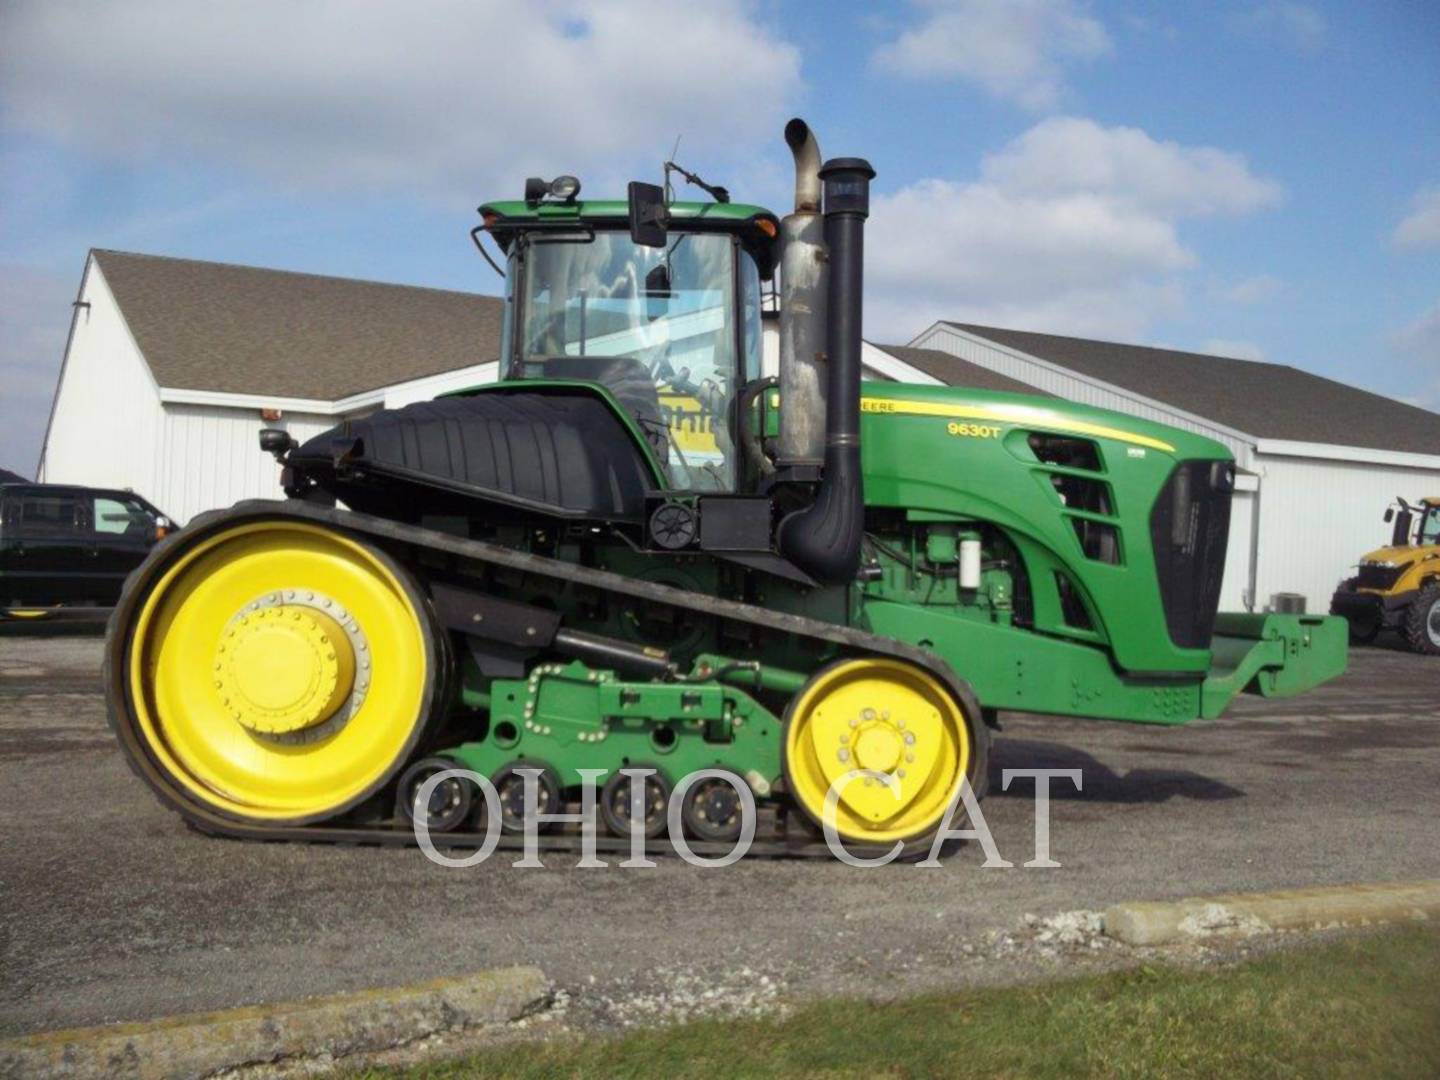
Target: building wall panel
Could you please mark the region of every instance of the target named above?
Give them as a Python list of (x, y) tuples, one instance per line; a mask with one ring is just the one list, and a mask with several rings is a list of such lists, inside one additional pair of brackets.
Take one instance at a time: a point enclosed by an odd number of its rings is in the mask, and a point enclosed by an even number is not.
[(1308, 612), (1325, 612), (1338, 580), (1350, 575), (1361, 554), (1389, 543), (1389, 527), (1382, 521), (1385, 510), (1398, 494), (1412, 501), (1422, 496), (1440, 494), (1440, 471), (1312, 459), (1273, 457), (1263, 455), (1259, 516), (1260, 539), (1257, 590), (1262, 606), (1277, 592), (1296, 592), (1306, 596)]
[(98, 266), (92, 259), (88, 262), (42, 454), (38, 479), (45, 482), (132, 489), (153, 500), (157, 478), (156, 452), (161, 434), (161, 410), (158, 391)]
[(1226, 563), (1220, 601), (1220, 611), (1239, 611), (1252, 610), (1251, 581), (1251, 560), (1255, 540), (1257, 492), (1236, 491), (1232, 501)]
[(161, 457), (158, 463), (160, 475), (153, 501), (182, 524), (204, 510), (225, 507), (245, 498), (284, 498), (279, 482), (280, 468), (273, 458), (259, 450), (258, 433), (263, 427), (282, 427), (301, 442), (337, 424), (342, 418), (288, 413), (278, 422), (265, 422), (254, 410), (170, 403), (165, 409)]

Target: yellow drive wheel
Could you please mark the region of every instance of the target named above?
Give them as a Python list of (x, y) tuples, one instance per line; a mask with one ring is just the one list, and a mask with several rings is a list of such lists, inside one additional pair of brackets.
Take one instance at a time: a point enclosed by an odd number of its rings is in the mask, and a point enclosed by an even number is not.
[(124, 659), (126, 721), (147, 755), (186, 796), (233, 818), (258, 822), (296, 824), (322, 820), (355, 805), (384, 785), (414, 752), (431, 716), (440, 653), (419, 593), (387, 555), (348, 536), (308, 522), (270, 520), (232, 526), (183, 545), (135, 606)]
[(890, 844), (921, 839), (936, 830), (975, 760), (975, 739), (964, 709), (945, 686), (920, 668), (899, 660), (859, 659), (839, 662), (819, 671), (792, 701), (785, 718), (785, 776), (791, 794), (804, 813), (818, 825), (822, 824), (827, 794), (836, 781), (859, 769), (884, 775), (884, 780), (858, 776), (843, 783), (834, 812), (834, 825), (841, 838), (849, 842)]

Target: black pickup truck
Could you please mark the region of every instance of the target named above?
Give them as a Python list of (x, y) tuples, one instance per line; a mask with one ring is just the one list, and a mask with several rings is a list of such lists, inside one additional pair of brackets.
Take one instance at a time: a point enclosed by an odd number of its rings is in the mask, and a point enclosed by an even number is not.
[(12, 481), (0, 477), (0, 619), (96, 616), (115, 604), (126, 576), (142, 561), (154, 543), (174, 525), (148, 501), (129, 491)]

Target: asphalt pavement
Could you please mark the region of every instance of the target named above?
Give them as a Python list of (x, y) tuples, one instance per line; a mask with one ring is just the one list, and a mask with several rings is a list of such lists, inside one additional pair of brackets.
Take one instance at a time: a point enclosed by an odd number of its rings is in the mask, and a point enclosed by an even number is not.
[[(1274, 701), (1245, 697), (1223, 719), (1174, 728), (1005, 714), (992, 757), (992, 793), (983, 810), (1010, 869), (985, 869), (979, 845), (965, 845), (932, 870), (905, 864), (863, 871), (832, 862), (748, 859), (728, 869), (700, 870), (667, 856), (650, 870), (575, 869), (575, 856), (546, 855), (544, 870), (515, 869), (502, 857), (466, 870), (438, 868), (414, 850), (241, 843), (199, 836), (162, 808), (122, 761), (104, 721), (98, 636), (5, 636), (0, 647), (0, 1035), (158, 1016), (430, 979), (510, 964), (538, 964), (579, 1008), (619, 1018), (665, 998), (760, 1003), (784, 996), (834, 992), (879, 994), (1024, 977), (1034, 966), (1064, 962), (1004, 945), (1025, 916), (1217, 892), (1440, 877), (1440, 660), (1382, 647), (1353, 650), (1348, 675), (1302, 698)], [(999, 791), (1003, 768), (1081, 768), (1084, 790), (1053, 792), (1051, 850), (1057, 869), (1031, 868), (1034, 803), (1028, 780)]]

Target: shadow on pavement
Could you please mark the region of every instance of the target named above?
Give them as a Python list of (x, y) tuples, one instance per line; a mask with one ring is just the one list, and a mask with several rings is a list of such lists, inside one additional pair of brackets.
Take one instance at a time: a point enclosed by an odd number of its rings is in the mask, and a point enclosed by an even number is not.
[(1083, 789), (1078, 792), (1066, 778), (1054, 779), (1049, 783), (1051, 800), (1122, 804), (1152, 804), (1182, 798), (1198, 801), (1216, 801), (1245, 797), (1244, 791), (1226, 783), (1190, 770), (1162, 768), (1136, 768), (1120, 774), (1090, 754), (1059, 743), (1001, 738), (996, 741), (990, 764), (989, 798), (1021, 798), (1033, 801), (1036, 786), (1033, 777), (1014, 777), (1006, 790), (1001, 789), (1003, 770), (1010, 769), (1082, 770)]

